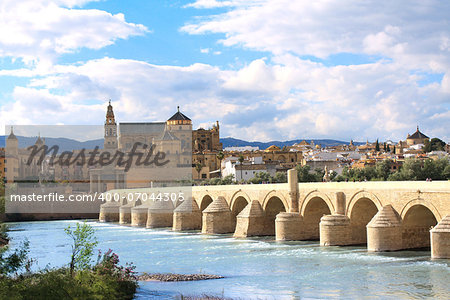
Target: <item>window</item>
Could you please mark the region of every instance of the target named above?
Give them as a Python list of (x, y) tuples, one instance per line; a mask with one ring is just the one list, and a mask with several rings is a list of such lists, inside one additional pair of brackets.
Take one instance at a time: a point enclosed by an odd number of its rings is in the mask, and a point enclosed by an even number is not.
[(207, 177), (207, 175), (205, 174), (203, 174), (201, 175), (202, 179), (208, 178)]

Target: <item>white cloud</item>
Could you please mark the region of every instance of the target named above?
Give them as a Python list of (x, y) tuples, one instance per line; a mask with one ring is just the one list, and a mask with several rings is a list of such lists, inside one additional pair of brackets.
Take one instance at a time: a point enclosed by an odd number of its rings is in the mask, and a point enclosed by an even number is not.
[[(323, 58), (333, 54), (342, 52), (376, 54), (388, 57), (404, 63), (408, 62), (414, 67), (445, 71), (450, 64), (449, 49), (450, 28), (448, 24), (448, 16), (450, 12), (450, 2), (431, 0), (410, 1), (407, 5), (401, 1), (382, 2), (374, 0), (362, 2), (349, 0), (339, 1), (318, 0), (313, 2), (305, 0), (301, 1), (279, 0), (280, 1), (259, 0), (255, 1), (231, 1), (232, 9), (221, 14), (204, 17), (184, 26), (182, 30), (192, 34), (222, 33), (225, 35), (222, 43), (228, 46), (237, 45), (247, 48), (271, 52), (275, 54), (294, 53), (298, 55), (312, 55)], [(409, 60), (412, 58), (421, 58), (421, 60)]]
[(204, 54), (208, 54), (210, 51), (210, 49), (208, 48), (204, 48), (200, 49), (200, 52)]
[(185, 7), (202, 8), (208, 9), (215, 8), (231, 6), (233, 5), (233, 1), (227, 1), (207, 0), (198, 0), (194, 2), (186, 5), (185, 6)]
[(0, 5), (0, 57), (22, 58), (26, 63), (37, 62), (42, 62), (45, 67), (49, 67), (54, 59), (60, 54), (77, 51), (82, 48), (97, 49), (113, 44), (116, 39), (125, 39), (134, 35), (141, 35), (147, 31), (145, 26), (126, 22), (123, 14), (119, 13), (114, 15), (104, 11), (92, 9), (71, 9), (71, 7), (81, 6), (92, 1), (86, 0), (61, 0), (57, 1), (41, 0), (3, 0)]
[(397, 66), (382, 63), (354, 66), (325, 67), (287, 55), (276, 64), (259, 59), (238, 70), (223, 70), (209, 65), (199, 64), (183, 67), (154, 65), (134, 60), (106, 58), (91, 61), (75, 66), (58, 66), (52, 74), (47, 74), (33, 80), (26, 87), (16, 87), (12, 96), (15, 101), (0, 108), (0, 118), (7, 124), (54, 124), (61, 122), (68, 124), (102, 124), (107, 100), (111, 97), (119, 121), (164, 121), (174, 113), (177, 105), (181, 105), (181, 110), (193, 119), (195, 126), (211, 124), (218, 119), (221, 123), (221, 135), (254, 140), (334, 137), (347, 140), (351, 138), (358, 140), (381, 138), (404, 139), (407, 132), (412, 132), (418, 121), (426, 134), (441, 133), (440, 138), (448, 138), (448, 134), (441, 129), (450, 127), (450, 120), (442, 116), (442, 104), (439, 97), (423, 102), (421, 93), (440, 95), (440, 85), (420, 87), (408, 81), (408, 72)]
[[(0, 75), (31, 77), (30, 83), (15, 87), (11, 97), (15, 100), (0, 107), (0, 122), (19, 124), (54, 124), (62, 122), (76, 124), (103, 124), (106, 101), (111, 98), (119, 121), (161, 121), (171, 116), (178, 105), (197, 125), (206, 126), (218, 119), (221, 123), (221, 135), (253, 140), (308, 138), (336, 138), (344, 140), (404, 139), (407, 133), (412, 133), (418, 123), (428, 136), (450, 140), (449, 96), (450, 92), (450, 29), (444, 26), (449, 11), (447, 2), (422, 1), (409, 4), (369, 2), (365, 5), (350, 1), (333, 2), (327, 1), (199, 1), (189, 5), (196, 8), (228, 7), (225, 13), (204, 18), (185, 26), (183, 30), (193, 34), (224, 33), (222, 44), (267, 51), (264, 56), (239, 67), (220, 68), (205, 64), (195, 64), (185, 67), (151, 64), (131, 59), (102, 58), (71, 65), (50, 65), (46, 68), (2, 70)], [(116, 31), (77, 35), (72, 30), (64, 47), (53, 52), (45, 50), (65, 35), (55, 29), (46, 37), (42, 28), (47, 22), (34, 20), (30, 26), (22, 19), (18, 21), (23, 37), (11, 42), (42, 46), (42, 54), (36, 55), (24, 46), (15, 46), (16, 57), (46, 57), (84, 47), (101, 47), (118, 39), (141, 33), (146, 29), (124, 21), (123, 15), (111, 15), (105, 12), (93, 11), (95, 22), (111, 23), (124, 31), (120, 36)], [(347, 52), (357, 55), (378, 55), (383, 58), (374, 62), (356, 65), (327, 65), (305, 59), (304, 54), (323, 58), (341, 52)], [(60, 1), (54, 10), (58, 19), (69, 7), (82, 5), (83, 1)], [(442, 82), (420, 83), (429, 72), (444, 73)], [(84, 18), (92, 12), (80, 9), (75, 11)], [(210, 47), (199, 52), (216, 54)], [(41, 1), (43, 7), (51, 6), (48, 1)], [(25, 31), (28, 25), (32, 33)], [(75, 22), (75, 28), (81, 27)]]

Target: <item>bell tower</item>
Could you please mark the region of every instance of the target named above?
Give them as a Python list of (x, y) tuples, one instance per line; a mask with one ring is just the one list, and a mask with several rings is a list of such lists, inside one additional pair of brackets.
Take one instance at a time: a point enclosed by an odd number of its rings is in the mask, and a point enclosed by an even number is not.
[(113, 150), (117, 149), (117, 123), (116, 123), (112, 105), (111, 104), (111, 100), (109, 100), (109, 104), (107, 108), (106, 119), (104, 127), (105, 131), (104, 136), (104, 149), (109, 149)]

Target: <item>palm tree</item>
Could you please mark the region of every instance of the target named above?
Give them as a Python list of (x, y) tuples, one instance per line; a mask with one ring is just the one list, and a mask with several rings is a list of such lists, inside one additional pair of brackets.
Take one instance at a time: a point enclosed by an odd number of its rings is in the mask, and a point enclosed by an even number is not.
[(221, 161), (222, 161), (224, 157), (224, 154), (221, 150), (216, 156), (219, 161), (219, 175), (220, 179), (222, 177), (221, 174), (222, 176), (221, 171)]
[(242, 170), (242, 165), (244, 161), (245, 160), (243, 155), (241, 153), (238, 159), (238, 160), (240, 164), (240, 170), (241, 176), (241, 180), (243, 179)]
[(204, 166), (200, 163), (198, 161), (195, 165), (195, 170), (197, 171), (198, 175), (198, 180), (200, 180), (200, 173), (203, 167)]

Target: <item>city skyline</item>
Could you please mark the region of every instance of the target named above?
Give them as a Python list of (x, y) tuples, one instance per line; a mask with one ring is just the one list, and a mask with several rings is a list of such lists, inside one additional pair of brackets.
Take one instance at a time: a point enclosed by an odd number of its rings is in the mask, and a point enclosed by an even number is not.
[(104, 118), (105, 103), (110, 99), (121, 121), (160, 121), (171, 115), (177, 106), (194, 121), (194, 127), (208, 127), (218, 119), (221, 123), (221, 136), (253, 141), (287, 140), (299, 138), (350, 140), (403, 140), (407, 133), (413, 133), (417, 125), (429, 136), (449, 141), (450, 113), (450, 31), (447, 20), (450, 4), (436, 1), (395, 2), (387, 5), (371, 1), (364, 6), (352, 0), (337, 4), (321, 1), (311, 4), (305, 1), (217, 1), (211, 0), (138, 2), (73, 0), (7, 1), (2, 2), (0, 41), (0, 105), (0, 135), (7, 124), (27, 125), (36, 124), (99, 124)]

